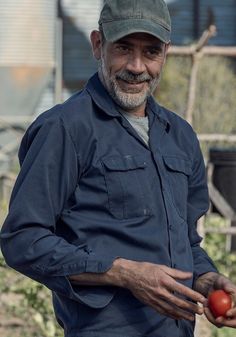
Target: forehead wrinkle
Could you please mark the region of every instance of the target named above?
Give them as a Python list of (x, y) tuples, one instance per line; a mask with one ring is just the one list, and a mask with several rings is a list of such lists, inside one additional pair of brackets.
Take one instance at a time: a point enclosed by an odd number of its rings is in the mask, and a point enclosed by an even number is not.
[(164, 43), (155, 37), (154, 37), (149, 34), (145, 34), (145, 38), (140, 38), (141, 35), (142, 37), (141, 33), (136, 33), (138, 34), (131, 34), (120, 39), (113, 43), (116, 44), (124, 44), (128, 46), (136, 46), (138, 45), (142, 47), (152, 47), (160, 49), (162, 49), (164, 45)]

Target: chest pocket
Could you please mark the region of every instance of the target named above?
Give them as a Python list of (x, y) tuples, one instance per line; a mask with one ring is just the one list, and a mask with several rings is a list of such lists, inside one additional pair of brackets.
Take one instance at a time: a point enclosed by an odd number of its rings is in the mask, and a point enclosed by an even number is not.
[(110, 212), (118, 219), (125, 219), (142, 216), (150, 216), (151, 214), (150, 204), (148, 201), (148, 196), (150, 196), (150, 188), (148, 184), (147, 168), (147, 164), (144, 160), (143, 157), (126, 155), (128, 156), (116, 156), (103, 158), (102, 162), (104, 170), (104, 174), (107, 187)]
[(188, 179), (192, 172), (191, 164), (192, 164), (190, 160), (177, 157), (167, 156), (163, 156), (164, 163), (167, 171), (167, 176), (172, 197), (172, 200), (176, 209), (181, 217), (186, 220), (187, 216), (187, 209), (188, 187)]

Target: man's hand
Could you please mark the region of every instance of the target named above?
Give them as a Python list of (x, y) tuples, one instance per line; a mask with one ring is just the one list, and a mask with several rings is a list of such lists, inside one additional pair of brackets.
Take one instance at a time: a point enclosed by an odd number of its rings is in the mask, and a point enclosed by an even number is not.
[(69, 280), (73, 283), (79, 285), (111, 285), (125, 288), (131, 291), (134, 296), (143, 303), (151, 307), (161, 314), (168, 316), (174, 319), (186, 319), (191, 321), (195, 319), (195, 314), (203, 314), (203, 308), (191, 301), (203, 303), (207, 300), (203, 295), (179, 283), (178, 280), (186, 280), (192, 277), (191, 273), (182, 271), (164, 266), (145, 262), (139, 262), (118, 258), (113, 263), (112, 267), (106, 272), (101, 274), (89, 273), (84, 273), (79, 275), (69, 276)]
[(203, 294), (207, 296), (214, 290), (221, 289), (225, 291), (231, 295), (233, 303), (233, 308), (227, 311), (226, 316), (228, 318), (222, 317), (214, 318), (208, 306), (208, 302), (205, 302), (204, 307), (204, 312), (208, 320), (213, 324), (218, 327), (227, 327), (236, 328), (236, 309), (235, 305), (236, 301), (236, 286), (229, 279), (222, 275), (215, 273), (206, 273), (198, 278), (195, 284), (195, 289)]
[[(191, 278), (192, 274), (188, 272), (184, 272), (179, 270), (170, 268), (166, 266), (143, 262), (138, 262), (120, 259), (119, 259), (114, 262), (115, 267), (119, 267), (123, 282), (122, 286), (129, 289), (137, 299), (153, 308), (158, 312), (174, 319), (186, 319), (191, 321), (195, 319), (195, 314), (203, 314), (203, 309), (197, 304), (190, 301), (205, 303), (205, 297), (197, 292), (177, 282), (179, 280), (186, 280)], [(186, 296), (189, 300), (182, 298)]]

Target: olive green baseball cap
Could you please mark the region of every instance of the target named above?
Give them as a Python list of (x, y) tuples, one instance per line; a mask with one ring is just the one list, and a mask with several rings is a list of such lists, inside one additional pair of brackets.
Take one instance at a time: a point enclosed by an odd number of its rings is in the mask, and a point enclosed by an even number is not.
[(114, 42), (127, 35), (140, 32), (151, 34), (165, 43), (170, 43), (171, 25), (171, 21), (168, 8), (166, 4), (163, 0), (105, 0), (100, 16), (99, 25), (103, 32), (106, 40), (110, 42)]

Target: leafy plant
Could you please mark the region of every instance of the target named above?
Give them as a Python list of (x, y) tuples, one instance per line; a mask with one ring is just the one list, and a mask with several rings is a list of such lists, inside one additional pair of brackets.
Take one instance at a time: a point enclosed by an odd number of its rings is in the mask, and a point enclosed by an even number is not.
[[(208, 233), (210, 234), (206, 234), (204, 241), (204, 247), (205, 249), (213, 260), (220, 273), (221, 273), (228, 277), (236, 284), (236, 272), (235, 268), (236, 260), (236, 254), (227, 252), (225, 248), (226, 248), (226, 236), (222, 234), (218, 234), (216, 233), (212, 234)], [(228, 227), (228, 221), (225, 219), (215, 214), (211, 214), (206, 217), (205, 226), (206, 228), (209, 227), (217, 229), (217, 228), (221, 228)], [(225, 328), (219, 329), (211, 325), (212, 333), (212, 337), (235, 337), (235, 329)]]
[[(51, 300), (51, 294), (49, 290), (42, 285), (23, 276), (7, 267), (2, 256), (0, 256), (0, 293), (2, 294), (0, 298), (1, 308), (3, 308), (6, 317), (10, 317), (13, 323), (6, 327), (4, 334), (7, 337), (9, 331), (9, 337), (13, 336), (11, 331), (14, 331), (14, 336), (35, 337), (62, 337), (62, 330), (57, 323), (54, 317)], [(15, 327), (15, 321), (21, 324)]]

